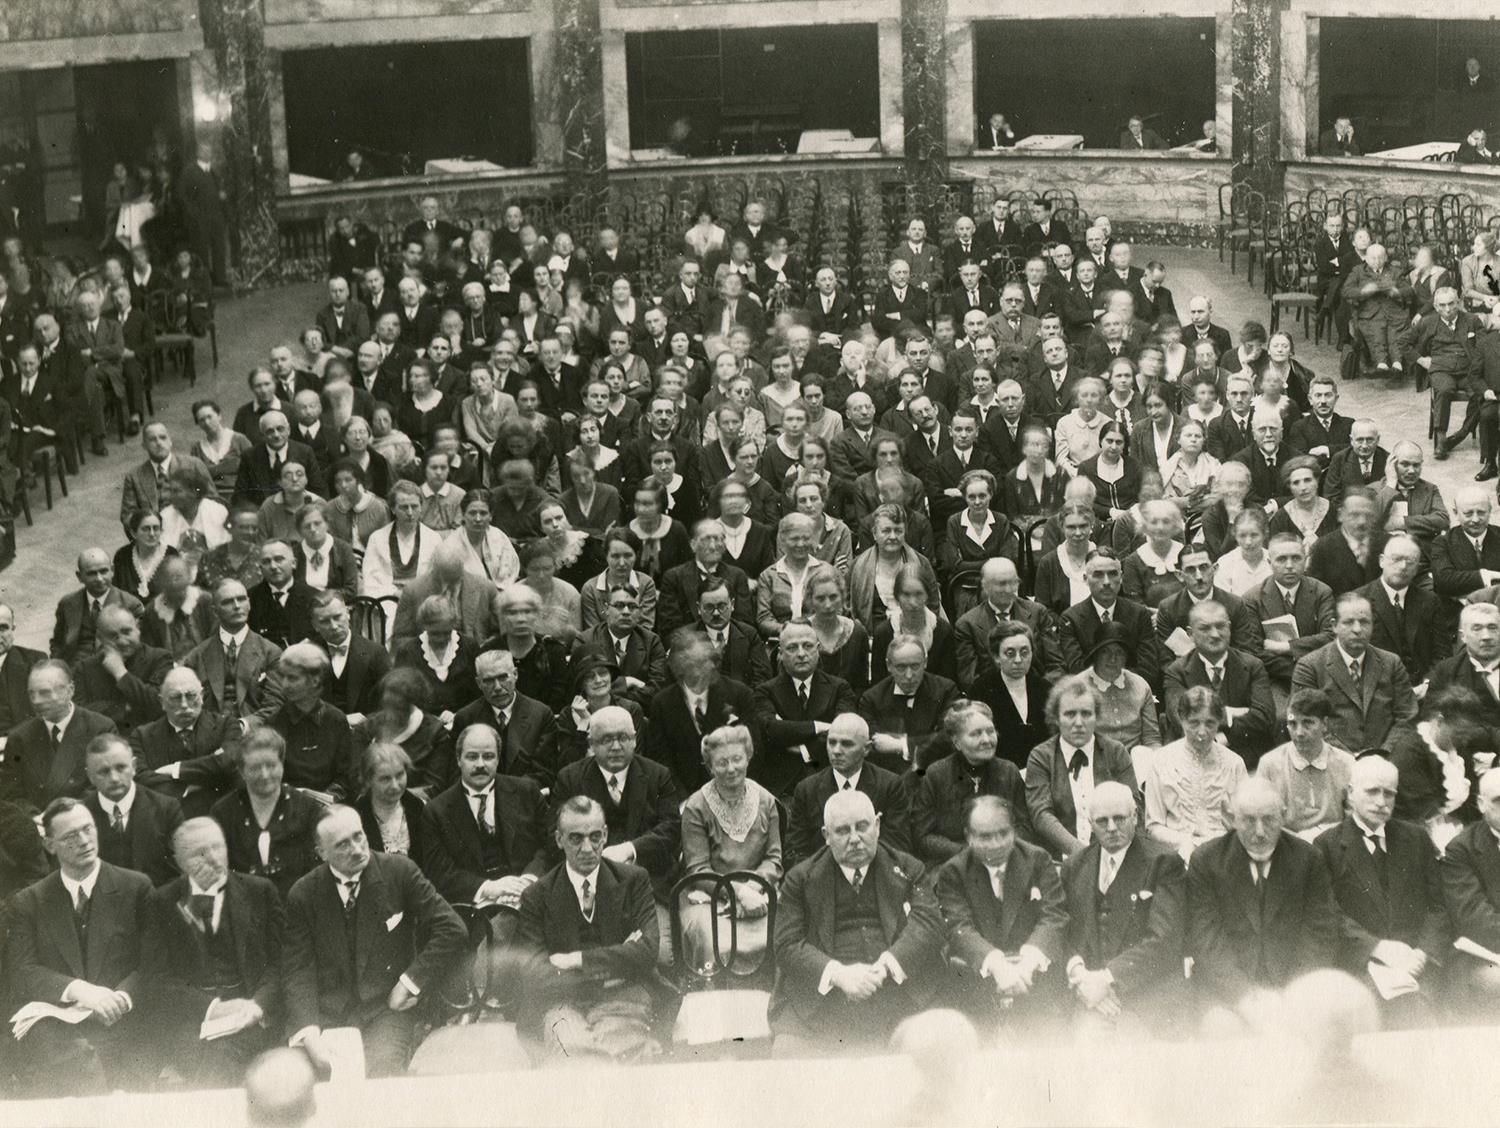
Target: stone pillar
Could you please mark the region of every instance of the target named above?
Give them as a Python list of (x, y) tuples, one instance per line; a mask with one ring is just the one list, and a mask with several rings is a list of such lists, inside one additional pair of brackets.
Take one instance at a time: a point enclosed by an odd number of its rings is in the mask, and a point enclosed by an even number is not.
[(226, 209), (234, 262), (232, 272), (237, 286), (252, 286), (279, 261), (279, 237), (275, 211), (275, 172), (272, 121), (273, 105), (261, 0), (200, 0), (203, 41), (213, 61), (217, 92), (221, 188), (227, 196)]
[(937, 208), (948, 173), (946, 79), (949, 62), (946, 51), (947, 0), (901, 0), (905, 174), (914, 195), (913, 204), (925, 216), (934, 237)]
[(978, 128), (978, 109), (975, 104), (973, 22), (969, 20), (950, 21), (945, 28), (946, 86), (945, 92), (946, 108), (947, 153), (962, 156), (972, 152)]
[(1269, 196), (1280, 197), (1284, 183), (1281, 143), (1282, 117), (1280, 102), (1281, 66), (1281, 0), (1232, 0), (1231, 21), (1233, 102), (1232, 115), (1232, 178), (1236, 184), (1246, 184)]
[(556, 36), (557, 86), (563, 108), (562, 133), (562, 157), (568, 196), (577, 240), (585, 241), (607, 202), (607, 159), (603, 59), (601, 40), (600, 0), (554, 0), (554, 23)]
[(1309, 140), (1307, 130), (1307, 82), (1309, 70), (1307, 18), (1299, 12), (1288, 11), (1282, 14), (1282, 156), (1289, 161), (1300, 161), (1306, 157), (1310, 144), (1315, 148), (1316, 138)]

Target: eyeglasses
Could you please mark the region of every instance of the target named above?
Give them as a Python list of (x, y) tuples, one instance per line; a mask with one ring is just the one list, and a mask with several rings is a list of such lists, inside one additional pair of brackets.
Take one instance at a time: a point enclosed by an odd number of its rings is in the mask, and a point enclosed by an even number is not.
[(634, 741), (634, 734), (605, 734), (590, 737), (590, 743), (611, 747), (626, 746)]

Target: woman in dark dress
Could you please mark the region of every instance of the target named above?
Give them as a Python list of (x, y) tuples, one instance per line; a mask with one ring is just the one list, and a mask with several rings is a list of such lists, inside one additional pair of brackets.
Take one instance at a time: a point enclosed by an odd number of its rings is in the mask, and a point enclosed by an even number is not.
[(1014, 619), (996, 623), (989, 640), (993, 663), (984, 665), (976, 677), (968, 696), (988, 705), (992, 711), (998, 738), (997, 753), (1020, 768), (1024, 768), (1031, 749), (1046, 740), (1050, 734), (1045, 715), (1049, 686), (1035, 661), (1036, 639), (1029, 625)]
[(161, 562), (168, 557), (178, 555), (178, 549), (162, 543), (162, 519), (155, 511), (141, 510), (132, 515), (128, 524), (131, 541), (116, 552), (113, 559), (114, 586), (137, 597), (144, 603), (155, 597), (161, 591), (157, 576)]
[(632, 495), (634, 518), (626, 525), (627, 536), (637, 553), (638, 567), (652, 577), (659, 585), (663, 574), (672, 567), (690, 560), (692, 555), (687, 529), (683, 524), (665, 513), (665, 490), (654, 479), (646, 479), (637, 486)]
[(862, 623), (846, 614), (847, 587), (842, 575), (832, 568), (821, 568), (808, 580), (804, 597), (804, 615), (811, 608), (808, 618), (818, 636), (820, 652), (819, 667), (823, 672), (839, 677), (848, 682), (857, 695), (870, 686), (870, 638)]
[(414, 768), (406, 750), (399, 744), (374, 741), (365, 749), (360, 762), (361, 795), (353, 805), (360, 816), (370, 848), (375, 851), (404, 855), (424, 867), (427, 844), (421, 815), (425, 803), (407, 787)]
[[(424, 711), (424, 705), (436, 713), (455, 712), (479, 697), (474, 664), (477, 653), (474, 643), (460, 633), (458, 613), (442, 595), (433, 595), (423, 600), (418, 610), (419, 634), (396, 643), (392, 653), (393, 666), (410, 672), (418, 680), (401, 679), (391, 685), (391, 721), (398, 730), (404, 729), (412, 710)], [(428, 775), (414, 749), (408, 747), (425, 783)], [(390, 678), (389, 674), (382, 686), (383, 695)], [(394, 739), (388, 732), (382, 739)]]
[(609, 706), (619, 707), (630, 713), (635, 726), (637, 748), (644, 747), (645, 716), (638, 703), (612, 691), (619, 667), (613, 655), (591, 650), (578, 655), (573, 680), (574, 696), (558, 717), (558, 743), (559, 767), (589, 755), (588, 736), (589, 717), (600, 709)]
[(257, 728), (244, 739), (237, 758), (242, 785), (216, 802), (209, 812), (224, 830), (231, 869), (271, 880), (284, 900), (292, 885), (320, 862), (315, 851), (315, 826), (323, 808), (316, 800), (283, 782), (286, 748), (283, 738), (273, 728)]

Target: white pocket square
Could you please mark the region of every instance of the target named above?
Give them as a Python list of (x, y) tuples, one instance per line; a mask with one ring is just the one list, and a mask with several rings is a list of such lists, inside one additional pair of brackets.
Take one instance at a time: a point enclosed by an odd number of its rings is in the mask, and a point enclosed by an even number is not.
[(388, 918), (385, 923), (388, 931), (393, 931), (401, 922), (404, 917), (404, 913), (398, 911)]
[(1153, 896), (1153, 892), (1148, 889), (1144, 890), (1141, 890), (1138, 895), (1140, 900), (1150, 900)]

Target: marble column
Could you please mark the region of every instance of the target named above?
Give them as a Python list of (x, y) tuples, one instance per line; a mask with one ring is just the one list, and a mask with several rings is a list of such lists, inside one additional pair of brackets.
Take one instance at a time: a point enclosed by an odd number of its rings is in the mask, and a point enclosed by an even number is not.
[(972, 151), (977, 131), (977, 112), (975, 104), (973, 22), (969, 20), (949, 21), (945, 30), (946, 81), (946, 129), (947, 152), (951, 155), (967, 155)]
[(204, 91), (218, 107), (216, 156), (229, 225), (234, 280), (237, 285), (252, 286), (278, 263), (280, 251), (275, 209), (276, 185), (272, 120), (274, 112), (272, 85), (261, 0), (201, 0), (200, 9), (204, 45), (212, 60), (215, 91)]
[(913, 192), (913, 203), (932, 225), (948, 172), (946, 79), (949, 62), (946, 50), (947, 0), (901, 0), (902, 83), (903, 91), (905, 177)]
[(1308, 20), (1302, 13), (1289, 11), (1282, 14), (1282, 99), (1282, 146), (1284, 159), (1298, 162), (1306, 157), (1310, 145), (1316, 147), (1316, 138), (1309, 139), (1307, 128), (1307, 81), (1309, 74), (1309, 51)]
[(563, 169), (576, 240), (587, 240), (597, 217), (607, 202), (607, 156), (603, 56), (601, 40), (600, 0), (553, 0), (557, 86), (563, 109), (561, 128)]
[(1281, 63), (1281, 0), (1233, 0), (1231, 9), (1232, 101), (1232, 178), (1236, 184), (1246, 184), (1267, 195), (1279, 197), (1283, 189), (1284, 170), (1281, 147), (1282, 115), (1280, 103)]

